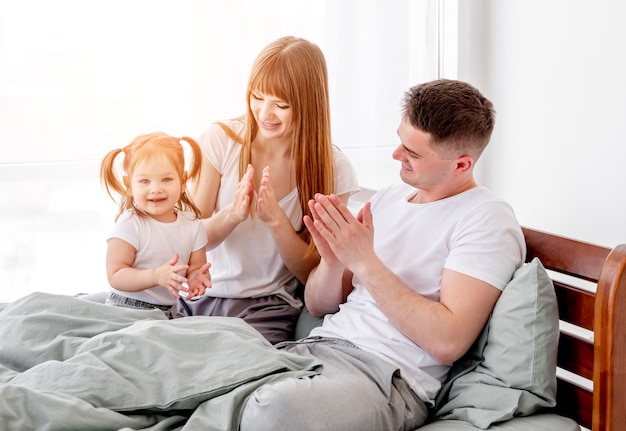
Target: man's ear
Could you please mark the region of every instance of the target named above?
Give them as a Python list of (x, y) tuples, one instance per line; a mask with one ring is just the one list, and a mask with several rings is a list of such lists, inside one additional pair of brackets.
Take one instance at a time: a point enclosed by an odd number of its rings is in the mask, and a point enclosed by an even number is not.
[(473, 167), (474, 161), (472, 157), (466, 155), (464, 156), (460, 156), (457, 160), (456, 171), (459, 173), (464, 173), (468, 171)]

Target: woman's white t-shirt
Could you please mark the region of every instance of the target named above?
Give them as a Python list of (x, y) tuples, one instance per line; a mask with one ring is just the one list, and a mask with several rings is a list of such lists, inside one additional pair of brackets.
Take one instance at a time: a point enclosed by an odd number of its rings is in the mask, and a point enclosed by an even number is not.
[[(212, 263), (211, 270), (212, 288), (206, 291), (207, 296), (234, 298), (259, 297), (273, 295), (277, 295), (295, 307), (301, 306), (301, 302), (292, 296), (297, 285), (297, 279), (285, 266), (269, 230), (263, 221), (249, 218), (237, 226), (233, 232), (217, 247), (207, 252), (207, 260)], [(217, 212), (232, 202), (239, 179), (239, 160), (241, 145), (229, 138), (219, 125), (213, 124), (198, 140), (204, 154), (221, 175), (221, 182), (215, 211)], [(356, 174), (352, 165), (347, 156), (337, 148), (333, 147), (336, 194), (354, 193), (359, 190)], [(303, 224), (303, 216), (298, 197), (298, 190), (295, 188), (278, 202), (280, 207), (288, 217), (294, 229), (299, 232)], [(223, 122), (237, 134), (242, 134), (244, 127), (244, 122), (233, 120)]]

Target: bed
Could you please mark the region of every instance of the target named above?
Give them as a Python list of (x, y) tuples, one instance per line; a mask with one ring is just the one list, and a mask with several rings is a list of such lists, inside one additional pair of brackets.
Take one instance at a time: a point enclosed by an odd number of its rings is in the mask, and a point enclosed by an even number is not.
[[(6, 429), (149, 430), (153, 431), (197, 429), (218, 430), (237, 429), (239, 412), (248, 396), (257, 386), (284, 378), (316, 375), (321, 364), (278, 351), (238, 319), (193, 317), (168, 321), (158, 310), (137, 312), (65, 296), (37, 293), (1, 307), (0, 318), (0, 421)], [(441, 431), (490, 429), (500, 431), (533, 430), (559, 431), (579, 429), (579, 425), (594, 431), (626, 431), (626, 243), (612, 249), (524, 227), (528, 252), (523, 276), (513, 278), (507, 299), (499, 300), (489, 325), (466, 357), (456, 363), (429, 422), (422, 431)], [(527, 373), (527, 361), (514, 358), (512, 365), (502, 359), (511, 337), (501, 329), (501, 318), (516, 316), (520, 308), (544, 315), (514, 332), (530, 328), (536, 361), (543, 361), (544, 372)], [(520, 386), (507, 376), (493, 376), (493, 369), (506, 365), (540, 381), (542, 388)], [(523, 280), (531, 279), (542, 291), (533, 307), (518, 306), (530, 296)], [(319, 322), (303, 311), (296, 334), (302, 335)], [(515, 407), (499, 411), (477, 400), (515, 400)], [(497, 335), (504, 339), (504, 346), (497, 347)], [(489, 360), (496, 359), (495, 366), (486, 366)], [(535, 323), (543, 323), (539, 333)], [(481, 390), (486, 396), (473, 396)]]

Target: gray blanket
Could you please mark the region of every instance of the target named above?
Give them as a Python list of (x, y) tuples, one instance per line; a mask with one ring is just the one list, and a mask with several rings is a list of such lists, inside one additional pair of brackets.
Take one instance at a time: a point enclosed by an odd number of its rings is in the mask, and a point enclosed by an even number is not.
[(158, 310), (144, 311), (108, 306), (67, 296), (35, 293), (8, 305), (0, 314), (0, 421), (4, 429), (27, 430), (191, 430), (233, 430), (238, 428), (241, 409), (250, 393), (261, 385), (285, 378), (309, 376), (319, 373), (321, 366), (319, 362), (275, 349), (255, 330), (240, 319), (202, 316), (169, 320)]

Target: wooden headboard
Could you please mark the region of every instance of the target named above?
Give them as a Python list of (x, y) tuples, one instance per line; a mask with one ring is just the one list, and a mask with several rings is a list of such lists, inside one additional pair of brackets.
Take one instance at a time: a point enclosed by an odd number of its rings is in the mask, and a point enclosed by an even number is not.
[[(626, 244), (621, 244), (612, 249), (524, 227), (523, 229), (527, 245), (527, 262), (538, 256), (546, 269), (553, 271), (553, 280), (558, 300), (561, 321), (574, 325), (589, 333), (588, 337), (562, 329), (558, 352), (558, 367), (566, 371), (558, 378), (557, 395), (557, 412), (572, 418), (585, 427), (594, 431), (626, 431)], [(595, 287), (595, 292), (580, 285), (576, 280), (581, 280)], [(591, 389), (575, 377), (581, 377), (593, 382)], [(568, 372), (575, 374), (572, 379)]]

